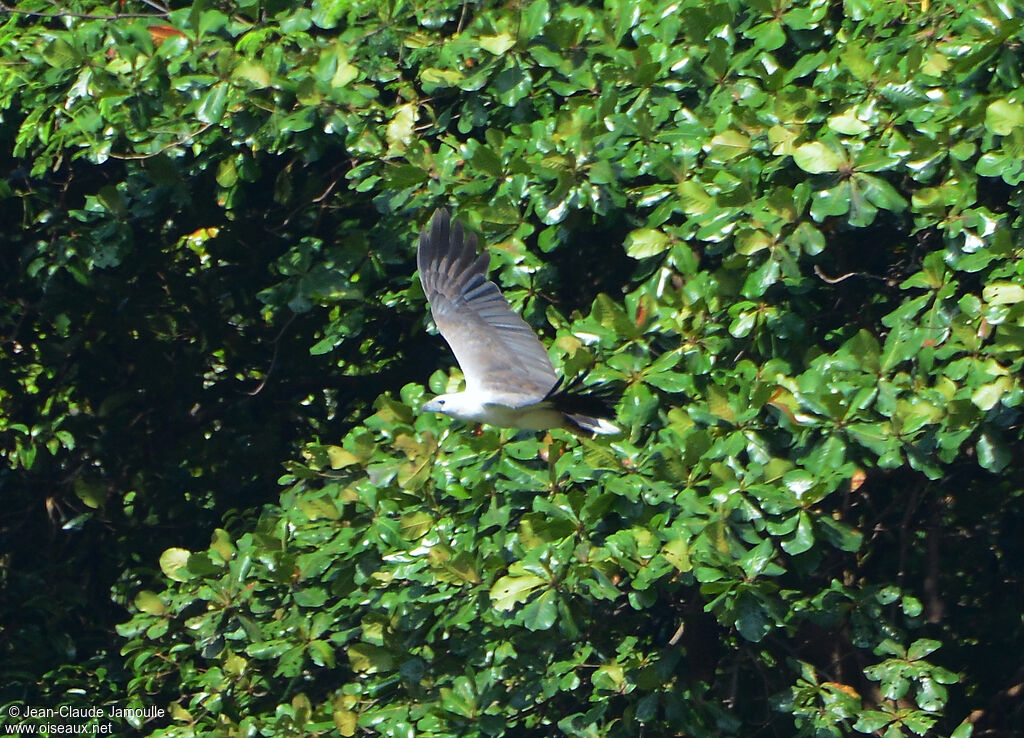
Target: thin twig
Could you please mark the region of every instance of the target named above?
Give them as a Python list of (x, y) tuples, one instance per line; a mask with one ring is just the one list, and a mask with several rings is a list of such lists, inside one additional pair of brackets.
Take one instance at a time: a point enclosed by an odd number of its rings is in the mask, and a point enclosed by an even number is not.
[(675, 632), (672, 636), (668, 641), (669, 645), (675, 646), (680, 640), (684, 633), (685, 627), (685, 621), (682, 621)]
[(204, 125), (197, 130), (186, 135), (185, 137), (166, 145), (154, 152), (146, 154), (121, 154), (114, 152), (107, 152), (109, 157), (120, 160), (142, 160), (154, 157), (159, 155), (170, 149), (186, 144), (197, 136), (203, 133), (216, 123), (211, 122)]
[(251, 396), (255, 396), (261, 392), (265, 387), (275, 367), (277, 361), (280, 343), (279, 343), (285, 332), (291, 324), (297, 317), (299, 313), (293, 313), (292, 315), (278, 333), (273, 342), (274, 348), (271, 361), (264, 377), (260, 382), (255, 389), (247, 393)]
[(850, 272), (835, 278), (828, 277), (821, 269), (818, 265), (814, 265), (813, 270), (818, 277), (829, 284), (835, 284), (843, 281), (849, 278), (857, 276), (861, 276), (861, 272)]
[(169, 14), (171, 9), (158, 3), (153, 0), (141, 0), (146, 4), (155, 9), (159, 10), (165, 14)]

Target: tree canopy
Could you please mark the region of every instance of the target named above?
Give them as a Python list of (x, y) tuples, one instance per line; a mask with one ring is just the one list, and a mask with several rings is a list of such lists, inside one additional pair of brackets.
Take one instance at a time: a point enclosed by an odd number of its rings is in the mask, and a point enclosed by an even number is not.
[[(889, 2), (809, 0), (478, 0), (315, 0), (311, 2), (28, 1), (0, 7), (0, 232), (0, 488), (6, 509), (0, 523), (0, 724), (19, 722), (11, 706), (103, 707), (105, 714), (71, 719), (142, 735), (542, 736), (1019, 736), (1024, 730), (1024, 466), (1024, 222), (1024, 7), (1015, 0)], [(469, 427), (417, 410), (432, 393), (456, 390), (462, 378), (431, 323), (415, 270), (415, 233), (444, 205), (488, 244), (494, 280), (543, 339), (562, 373), (622, 387), (616, 439)], [(167, 714), (111, 717), (113, 708), (162, 708)]]

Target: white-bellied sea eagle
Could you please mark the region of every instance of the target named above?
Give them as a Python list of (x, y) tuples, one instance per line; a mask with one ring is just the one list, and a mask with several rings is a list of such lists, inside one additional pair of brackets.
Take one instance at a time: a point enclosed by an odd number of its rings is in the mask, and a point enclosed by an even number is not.
[(439, 395), (421, 406), (423, 411), (442, 413), (462, 420), (485, 423), (496, 426), (538, 430), (558, 427), (598, 434), (614, 434), (621, 431), (608, 419), (615, 416), (608, 386), (586, 391), (578, 388), (578, 379), (564, 388), (542, 343), (526, 322), (513, 311), (497, 286), (486, 278), (490, 255), (477, 252), (477, 239), (474, 233), (465, 233), (461, 223), (452, 224), (446, 209), (438, 209), (420, 235), (417, 257), (420, 278), (435, 323), (452, 350), (465, 377), (466, 387), (464, 392)]

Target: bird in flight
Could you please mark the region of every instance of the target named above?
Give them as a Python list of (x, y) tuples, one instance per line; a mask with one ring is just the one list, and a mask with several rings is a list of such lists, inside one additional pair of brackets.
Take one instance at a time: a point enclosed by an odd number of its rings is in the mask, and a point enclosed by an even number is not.
[(609, 420), (615, 416), (608, 386), (585, 391), (578, 389), (581, 377), (564, 388), (542, 343), (526, 322), (513, 311), (497, 286), (486, 278), (490, 258), (486, 252), (478, 255), (476, 234), (466, 234), (460, 222), (452, 224), (447, 209), (438, 209), (420, 235), (417, 257), (420, 279), (436, 325), (455, 355), (466, 381), (466, 391), (440, 395), (423, 404), (423, 411), (442, 413), (462, 420), (530, 430), (557, 428), (601, 434), (617, 434), (621, 430)]

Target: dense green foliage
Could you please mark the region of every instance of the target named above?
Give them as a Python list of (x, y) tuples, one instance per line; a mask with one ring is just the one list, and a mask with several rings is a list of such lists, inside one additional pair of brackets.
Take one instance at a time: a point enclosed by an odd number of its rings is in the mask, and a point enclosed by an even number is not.
[[(1024, 496), (1021, 363), (1024, 340), (1024, 9), (1015, 0), (918, 3), (826, 0), (521, 2), (315, 0), (309, 6), (212, 0), (162, 12), (154, 2), (54, 4), (31, 0), (0, 16), (0, 137), (4, 141), (0, 265), (0, 483), (5, 509), (0, 530), (0, 714), (13, 704), (163, 706), (168, 717), (117, 724), (147, 735), (630, 736), (1014, 736), (1023, 733)], [(447, 205), (491, 246), (494, 278), (548, 344), (559, 368), (622, 385), (619, 439), (470, 428), (415, 411), (427, 396), (460, 382), (446, 346), (432, 333), (415, 271), (414, 237), (436, 206)]]

